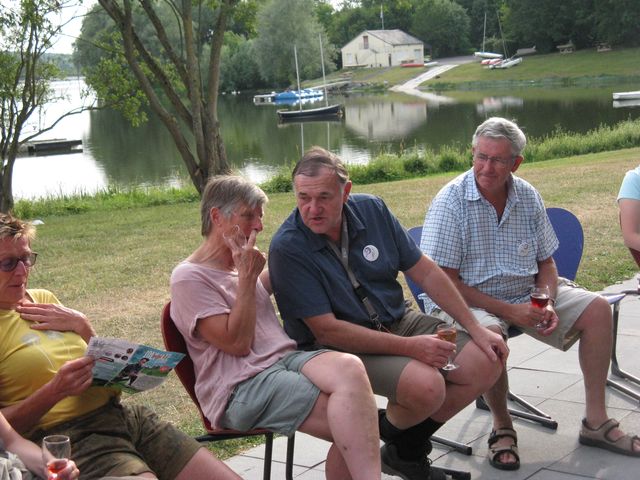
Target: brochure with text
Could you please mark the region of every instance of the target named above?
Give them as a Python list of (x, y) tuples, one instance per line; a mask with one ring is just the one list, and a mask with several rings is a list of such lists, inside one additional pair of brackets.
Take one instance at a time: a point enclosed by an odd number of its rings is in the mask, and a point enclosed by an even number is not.
[(185, 355), (181, 353), (164, 351), (149, 346), (132, 343), (128, 341), (114, 338), (102, 337), (92, 337), (86, 351), (86, 355), (93, 357), (96, 362), (93, 369), (93, 385), (104, 386), (112, 386), (127, 392), (132, 393), (151, 389), (161, 384), (167, 376)]

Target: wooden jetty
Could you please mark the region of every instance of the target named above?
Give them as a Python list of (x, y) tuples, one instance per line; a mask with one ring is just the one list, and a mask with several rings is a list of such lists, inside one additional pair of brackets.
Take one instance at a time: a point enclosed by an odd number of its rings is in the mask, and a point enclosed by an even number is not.
[(82, 151), (81, 149), (74, 148), (82, 145), (82, 140), (54, 139), (48, 139), (46, 140), (40, 140), (27, 142), (21, 146), (20, 151), (24, 153), (34, 154), (45, 154), (58, 153)]

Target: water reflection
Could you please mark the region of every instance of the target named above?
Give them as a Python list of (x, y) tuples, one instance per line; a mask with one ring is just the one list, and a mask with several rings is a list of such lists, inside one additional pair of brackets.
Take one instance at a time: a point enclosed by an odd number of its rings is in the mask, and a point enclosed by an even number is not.
[[(447, 92), (448, 101), (430, 101), (430, 97), (420, 98), (397, 93), (377, 95), (353, 95), (339, 99), (331, 95), (330, 103), (343, 102), (345, 114), (344, 120), (286, 124), (278, 124), (275, 105), (254, 105), (251, 96), (220, 96), (219, 117), (228, 158), (235, 169), (258, 183), (265, 180), (282, 166), (294, 163), (311, 145), (319, 145), (336, 152), (348, 163), (365, 163), (380, 152), (397, 152), (412, 147), (438, 149), (447, 144), (467, 147), (476, 126), (489, 116), (497, 115), (515, 119), (530, 136), (541, 137), (560, 127), (568, 132), (585, 132), (603, 124), (610, 125), (626, 119), (640, 117), (640, 108), (613, 108), (611, 92), (629, 90), (628, 86), (610, 85), (602, 88), (576, 89), (521, 89), (478, 92)], [(45, 157), (22, 157), (15, 164), (14, 189), (17, 199), (64, 193), (91, 192), (112, 185), (174, 185), (187, 178), (186, 170), (169, 134), (161, 123), (153, 116), (141, 127), (133, 128), (116, 112), (96, 111), (67, 118), (43, 138), (82, 138), (83, 153)], [(79, 101), (79, 82), (62, 83), (55, 88), (68, 90), (70, 98), (46, 111), (48, 116)]]
[(422, 101), (413, 99), (405, 95), (403, 100), (386, 97), (377, 97), (373, 99), (366, 97), (360, 99), (360, 101), (347, 103), (345, 107), (345, 126), (351, 133), (370, 141), (392, 141), (399, 138), (405, 138), (421, 127), (427, 121), (427, 104)]

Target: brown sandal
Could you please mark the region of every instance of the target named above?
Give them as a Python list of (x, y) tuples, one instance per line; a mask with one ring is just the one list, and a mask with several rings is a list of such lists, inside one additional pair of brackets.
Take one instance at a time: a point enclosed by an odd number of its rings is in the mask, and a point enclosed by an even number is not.
[[(520, 468), (520, 459), (517, 444), (517, 434), (515, 430), (511, 428), (500, 428), (502, 429), (493, 430), (488, 439), (489, 450), (487, 455), (490, 463), (494, 468), (502, 470), (516, 470)], [(503, 453), (510, 453), (515, 458), (515, 462), (509, 463), (505, 463), (499, 460), (499, 456)], [(509, 445), (494, 448), (493, 445), (499, 440), (506, 437), (511, 438), (513, 442)]]
[(637, 435), (631, 436), (625, 434), (615, 441), (609, 437), (610, 432), (619, 426), (619, 422), (611, 418), (595, 429), (590, 427), (584, 418), (582, 421), (582, 428), (579, 437), (579, 442), (584, 445), (605, 449), (619, 454), (636, 457), (640, 457), (640, 450), (634, 450), (634, 441), (640, 441), (640, 439)]

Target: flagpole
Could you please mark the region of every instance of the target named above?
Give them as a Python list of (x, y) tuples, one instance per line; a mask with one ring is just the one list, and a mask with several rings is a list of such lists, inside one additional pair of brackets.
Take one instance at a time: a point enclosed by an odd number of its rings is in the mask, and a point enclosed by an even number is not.
[(380, 7), (380, 15), (382, 27), (382, 30), (384, 30), (384, 24), (383, 7), (381, 2)]

